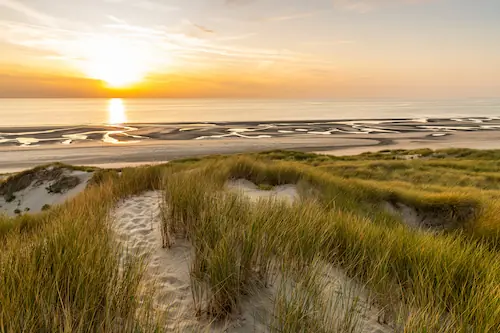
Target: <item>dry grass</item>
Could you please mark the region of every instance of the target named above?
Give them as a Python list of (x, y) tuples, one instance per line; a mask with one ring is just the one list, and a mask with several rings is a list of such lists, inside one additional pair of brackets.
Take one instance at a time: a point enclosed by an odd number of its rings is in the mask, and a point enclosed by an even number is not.
[[(485, 217), (480, 200), (459, 193), (435, 195), (376, 187), (370, 182), (346, 180), (296, 164), (279, 162), (267, 163), (239, 157), (215, 162), (209, 162), (199, 174), (189, 173), (169, 176), (166, 187), (166, 206), (171, 210), (166, 221), (188, 221), (185, 234), (191, 239), (197, 250), (193, 274), (201, 280), (197, 289), (202, 294), (200, 311), (211, 314), (214, 303), (218, 305), (215, 317), (225, 316), (234, 309), (240, 297), (246, 293), (245, 286), (256, 283), (255, 272), (260, 272), (262, 266), (256, 265), (250, 258), (260, 257), (265, 266), (277, 258), (288, 267), (293, 262), (299, 262), (304, 270), (320, 254), (322, 259), (344, 267), (350, 276), (369, 285), (378, 295), (379, 303), (387, 307), (387, 316), (410, 332), (427, 327), (430, 316), (436, 319), (431, 332), (440, 332), (441, 327), (453, 328), (454, 332), (487, 331), (494, 329), (500, 323), (499, 284), (500, 261), (497, 253), (484, 244), (461, 234), (469, 228), (474, 231), (479, 220)], [(254, 182), (276, 185), (294, 182), (307, 182), (318, 189), (319, 197), (293, 206), (270, 202), (262, 202), (250, 209), (236, 198), (228, 198), (217, 192), (223, 178), (247, 178)], [(451, 220), (463, 231), (436, 234), (409, 228), (383, 214), (376, 204), (388, 200), (399, 200), (445, 220)], [(245, 243), (245, 237), (250, 237), (251, 241)]]
[(119, 198), (144, 190), (153, 175), (152, 170), (130, 170), (124, 179), (110, 179), (90, 188), (73, 200), (48, 212), (32, 216), (27, 215), (13, 219), (3, 218), (0, 223), (2, 241), (0, 255), (0, 330), (7, 332), (108, 332), (112, 331), (131, 332), (155, 330), (154, 323), (141, 308), (137, 294), (143, 270), (142, 258), (138, 258), (128, 262), (120, 262), (120, 248), (113, 238), (108, 225), (108, 214)]
[[(497, 151), (481, 152), (464, 150), (385, 152), (354, 157), (336, 158), (300, 153), (274, 152), (244, 156), (197, 159), (160, 166), (97, 172), (86, 191), (70, 202), (37, 215), (25, 215), (14, 218), (0, 217), (0, 331), (145, 332), (158, 330), (159, 318), (144, 303), (138, 292), (144, 265), (143, 258), (120, 263), (120, 251), (109, 229), (108, 214), (120, 199), (152, 189), (163, 190), (162, 204), (164, 247), (168, 248), (180, 237), (188, 239), (195, 248), (191, 271), (193, 297), (197, 315), (218, 320), (237, 312), (242, 301), (279, 279), (269, 330), (273, 332), (359, 332), (361, 315), (354, 296), (347, 304), (338, 305), (338, 298), (324, 293), (326, 282), (321, 271), (325, 263), (341, 268), (351, 278), (370, 289), (377, 305), (384, 310), (380, 320), (391, 324), (397, 332), (496, 332), (500, 326), (500, 197), (495, 185), (499, 164)], [(300, 185), (302, 201), (294, 204), (272, 201), (254, 203), (223, 190), (225, 182), (233, 178), (244, 178), (267, 187), (292, 183)], [(406, 205), (422, 216), (443, 221), (449, 228), (431, 232), (406, 226), (401, 217), (390, 214), (383, 206), (388, 203)], [(398, 155), (420, 154), (427, 159), (408, 161), (394, 160)]]

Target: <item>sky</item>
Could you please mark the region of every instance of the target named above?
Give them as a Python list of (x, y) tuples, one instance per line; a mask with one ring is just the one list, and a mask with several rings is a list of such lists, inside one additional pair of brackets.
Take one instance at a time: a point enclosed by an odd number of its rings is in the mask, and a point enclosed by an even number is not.
[(0, 0), (0, 97), (158, 97), (301, 98), (443, 98), (500, 97), (500, 0), (70, 0)]

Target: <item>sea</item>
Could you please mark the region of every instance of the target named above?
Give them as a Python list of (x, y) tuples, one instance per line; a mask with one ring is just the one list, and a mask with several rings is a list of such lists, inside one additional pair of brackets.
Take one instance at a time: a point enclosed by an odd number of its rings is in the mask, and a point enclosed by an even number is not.
[(115, 98), (111, 99), (0, 99), (0, 127), (25, 127), (117, 124), (128, 124), (223, 122), (256, 122), (279, 121), (386, 119), (411, 119), (432, 118), (445, 119), (475, 117), (485, 117), (496, 118), (500, 117), (500, 99), (465, 99), (443, 100), (379, 99), (332, 100), (234, 99), (124, 99)]

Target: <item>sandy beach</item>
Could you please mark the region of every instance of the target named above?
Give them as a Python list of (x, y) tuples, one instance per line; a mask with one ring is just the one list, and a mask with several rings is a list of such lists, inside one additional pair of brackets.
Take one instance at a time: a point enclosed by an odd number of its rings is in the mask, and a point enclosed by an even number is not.
[[(477, 261), (487, 274), (472, 266), (469, 272), (472, 280), (494, 290), (498, 283), (495, 253), (477, 249), (489, 240), (478, 239), (476, 234), (498, 236), (479, 224), (480, 218), (496, 219), (498, 208), (497, 152), (485, 152), (486, 159), (474, 161), (451, 158), (440, 159), (431, 157), (407, 162), (384, 160), (331, 162), (318, 157), (318, 165), (257, 159), (251, 155), (235, 156), (210, 164), (189, 163), (121, 172), (56, 164), (19, 173), (0, 184), (0, 219), (3, 223), (3, 233), (21, 245), (32, 237), (40, 237), (41, 245), (30, 260), (38, 277), (41, 250), (51, 254), (65, 227), (88, 242), (68, 238), (57, 253), (67, 254), (67, 250), (96, 239), (103, 243), (90, 243), (79, 255), (90, 254), (85, 262), (92, 268), (108, 243), (111, 259), (92, 274), (99, 276), (113, 263), (117, 276), (134, 277), (133, 294), (121, 299), (136, 300), (134, 314), (154, 319), (155, 332), (190, 332), (194, 331), (240, 333), (263, 332), (330, 332), (315, 327), (361, 333), (415, 332), (429, 325), (427, 314), (407, 305), (418, 297), (405, 285), (428, 291), (424, 295), (462, 293), (460, 273)], [(265, 146), (298, 146), (302, 150), (322, 149), (324, 153), (343, 154), (385, 147), (437, 147), (472, 145), (494, 147), (500, 135), (499, 131), (453, 132), (446, 136), (412, 133), (366, 134), (362, 137), (303, 135), (255, 140)], [(153, 140), (132, 145), (99, 144), (90, 142), (71, 146), (49, 145), (2, 148), (21, 155), (23, 150), (52, 157), (55, 151), (60, 158), (92, 158), (98, 150), (102, 159), (121, 157), (123, 162), (108, 163), (107, 167), (142, 163), (129, 161), (136, 156), (158, 153), (166, 160), (175, 154), (202, 154), (205, 146), (217, 152), (243, 149), (260, 149), (252, 139), (219, 139), (213, 140)], [(70, 262), (78, 265), (71, 272), (83, 272), (80, 286), (85, 285), (89, 276), (78, 257), (74, 260), (64, 260), (61, 266), (65, 272)], [(436, 321), (430, 325), (443, 325), (443, 331), (459, 331), (446, 322)], [(129, 332), (120, 316), (114, 325), (118, 331)], [(454, 291), (431, 281), (453, 281)], [(343, 171), (359, 171), (359, 178), (350, 179)], [(53, 268), (54, 255), (48, 255), (48, 271)], [(97, 217), (102, 225), (97, 230), (91, 219)], [(24, 254), (18, 250), (10, 252), (14, 259)], [(439, 193), (431, 192), (439, 185), (447, 191)], [(36, 292), (48, 283), (34, 283)], [(358, 267), (369, 275), (358, 274), (352, 267)], [(403, 282), (393, 278), (410, 274)], [(494, 304), (494, 293), (488, 301), (480, 304)], [(467, 297), (452, 302), (471, 302)], [(473, 224), (472, 231), (466, 232), (464, 227)], [(491, 276), (491, 280), (480, 280), (481, 276)], [(120, 279), (105, 285), (114, 287)], [(386, 173), (394, 182), (385, 182)], [(227, 142), (239, 142), (234, 148)], [(20, 248), (29, 252), (29, 244)], [(457, 241), (449, 242), (456, 233)]]
[(112, 167), (134, 166), (147, 163), (162, 163), (177, 158), (283, 149), (305, 151), (339, 155), (357, 154), (368, 151), (377, 151), (385, 149), (450, 148), (500, 149), (500, 120), (489, 118), (458, 119), (361, 120), (357, 121), (340, 121), (265, 123), (143, 124), (132, 124), (125, 126), (97, 126), (25, 128), (0, 128), (0, 173), (14, 172), (38, 165), (57, 161), (72, 164)]

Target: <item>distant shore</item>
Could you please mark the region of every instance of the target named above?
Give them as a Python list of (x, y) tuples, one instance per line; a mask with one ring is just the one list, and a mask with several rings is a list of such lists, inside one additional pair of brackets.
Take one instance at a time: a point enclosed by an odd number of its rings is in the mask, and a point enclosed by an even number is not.
[(58, 161), (67, 163), (114, 167), (163, 162), (177, 158), (279, 149), (287, 149), (341, 155), (358, 154), (367, 151), (377, 151), (385, 149), (405, 149), (428, 148), (434, 149), (451, 148), (500, 149), (500, 119), (484, 118), (462, 118), (458, 119), (419, 119), (328, 121), (253, 122), (247, 123), (236, 122), (184, 124), (128, 124), (124, 126), (92, 126), (17, 128), (0, 128), (0, 173), (13, 172), (44, 163)]

